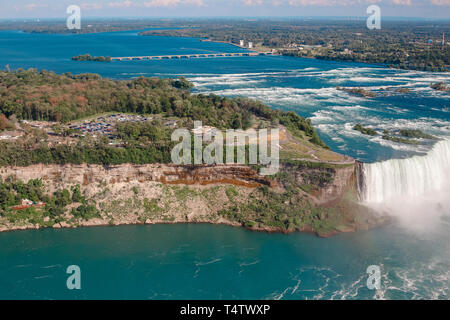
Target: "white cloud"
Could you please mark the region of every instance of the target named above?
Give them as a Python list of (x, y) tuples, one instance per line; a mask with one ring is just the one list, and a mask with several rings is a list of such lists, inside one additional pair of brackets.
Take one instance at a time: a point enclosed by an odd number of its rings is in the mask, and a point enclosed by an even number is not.
[(358, 0), (359, 3), (374, 4), (382, 2), (384, 0)]
[(262, 5), (263, 1), (261, 0), (243, 0), (243, 4), (247, 6), (255, 6)]
[(80, 5), (81, 9), (89, 10), (93, 10), (100, 9), (102, 8), (102, 4), (96, 3), (84, 3)]
[(182, 4), (191, 5), (200, 6), (204, 6), (203, 0), (186, 0), (182, 2), (184, 3)]
[(23, 6), (14, 6), (14, 7), (16, 11), (24, 10), (31, 11), (40, 8), (45, 8), (49, 6), (46, 4), (42, 4), (30, 3)]
[(133, 4), (133, 2), (128, 0), (126, 0), (122, 2), (110, 2), (108, 5), (113, 8), (124, 8), (131, 7)]
[(181, 5), (204, 6), (203, 0), (152, 0), (148, 2), (144, 2), (144, 6), (147, 7), (175, 7)]
[(431, 3), (435, 5), (442, 6), (450, 6), (450, 0), (431, 0)]
[(355, 0), (289, 0), (288, 3), (293, 6), (334, 6), (338, 5), (343, 6), (351, 5), (355, 4)]
[[(326, 6), (330, 7), (335, 6), (346, 6), (370, 4), (382, 3), (386, 3), (396, 5), (405, 5), (409, 6), (412, 5), (412, 0), (272, 0), (268, 1), (264, 0), (241, 0), (244, 5), (249, 6), (253, 6), (265, 4), (266, 2), (270, 4), (275, 7), (284, 5), (295, 6)], [(429, 0), (433, 3), (443, 5), (448, 4), (450, 0)]]
[(398, 5), (406, 5), (410, 6), (411, 4), (411, 0), (392, 0), (393, 4)]

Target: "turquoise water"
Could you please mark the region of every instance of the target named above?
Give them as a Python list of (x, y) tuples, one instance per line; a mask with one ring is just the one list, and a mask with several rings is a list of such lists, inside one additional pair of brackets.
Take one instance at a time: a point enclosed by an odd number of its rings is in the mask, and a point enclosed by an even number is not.
[[(223, 226), (199, 225), (157, 225), (153, 226), (130, 226), (87, 228), (72, 230), (49, 230), (6, 233), (0, 234), (1, 273), (0, 282), (0, 298), (55, 299), (101, 298), (110, 299), (267, 299), (370, 299), (374, 297), (403, 299), (420, 298), (448, 298), (449, 261), (440, 259), (441, 253), (449, 251), (449, 243), (440, 242), (438, 237), (419, 237), (394, 227), (337, 236), (331, 239), (320, 239), (312, 235), (298, 233), (290, 235), (259, 233)], [(366, 289), (366, 267), (375, 264), (381, 267), (383, 278), (383, 289), (377, 292)], [(68, 291), (66, 287), (66, 268), (73, 264), (81, 267), (81, 290)]]
[[(321, 239), (308, 234), (285, 235), (258, 233), (223, 226), (189, 225), (127, 226), (61, 230), (22, 231), (0, 234), (0, 298), (77, 298), (232, 299), (357, 299), (380, 298), (392, 299), (449, 298), (450, 271), (450, 226), (446, 206), (438, 215), (425, 206), (418, 214), (423, 218), (419, 224), (400, 223), (390, 227), (370, 231), (339, 235), (330, 239)], [(281, 57), (252, 57), (149, 61), (129, 61), (105, 63), (71, 61), (71, 57), (80, 54), (119, 56), (170, 54), (237, 52), (243, 50), (232, 45), (204, 42), (189, 38), (140, 37), (134, 32), (81, 35), (63, 35), (27, 34), (20, 32), (0, 32), (0, 66), (8, 64), (11, 69), (22, 67), (77, 73), (88, 72), (99, 73), (106, 77), (125, 79), (141, 75), (168, 77), (185, 76), (196, 84), (195, 92), (258, 98), (274, 108), (293, 110), (312, 119), (323, 139), (336, 151), (348, 154), (366, 162), (371, 162), (428, 153), (432, 147), (431, 142), (420, 147), (399, 145), (374, 137), (364, 137), (351, 129), (358, 122), (378, 129), (417, 128), (445, 139), (450, 135), (449, 95), (429, 89), (430, 82), (449, 81), (450, 75), (394, 70), (371, 65)], [(82, 273), (82, 291), (67, 291), (65, 269), (72, 264), (80, 265)], [(365, 86), (379, 93), (379, 97), (372, 99), (358, 98), (336, 90), (336, 86)], [(366, 287), (366, 267), (379, 264), (382, 272), (382, 289), (373, 292)], [(409, 87), (412, 93), (405, 95), (399, 94), (389, 88)]]

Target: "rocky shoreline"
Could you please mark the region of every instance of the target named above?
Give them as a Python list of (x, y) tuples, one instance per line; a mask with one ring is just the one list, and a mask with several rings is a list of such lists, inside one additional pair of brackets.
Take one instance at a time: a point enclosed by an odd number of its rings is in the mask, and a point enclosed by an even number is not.
[(55, 224), (53, 227), (42, 227), (38, 225), (18, 226), (4, 227), (0, 227), (0, 232), (8, 232), (32, 230), (55, 229), (73, 229), (91, 227), (105, 227), (134, 225), (136, 226), (166, 224), (166, 225), (183, 224), (199, 224), (220, 225), (241, 228), (254, 232), (274, 233), (291, 234), (298, 232), (313, 234), (321, 238), (330, 238), (341, 233), (350, 233), (360, 231), (365, 231), (386, 226), (393, 222), (393, 218), (388, 216), (380, 216), (379, 220), (376, 223), (365, 228), (349, 228), (331, 232), (325, 233), (316, 232), (310, 228), (306, 228), (301, 230), (284, 230), (280, 228), (272, 227), (245, 227), (238, 223), (226, 221), (217, 223), (213, 222), (166, 222), (162, 221), (158, 222), (126, 223), (128, 222), (111, 224), (104, 220), (98, 219), (83, 222), (77, 226), (73, 226), (63, 222)]

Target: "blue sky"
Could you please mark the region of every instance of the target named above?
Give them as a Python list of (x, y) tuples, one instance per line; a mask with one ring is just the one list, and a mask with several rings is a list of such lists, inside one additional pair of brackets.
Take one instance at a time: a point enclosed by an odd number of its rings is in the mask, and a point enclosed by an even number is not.
[(381, 8), (383, 16), (405, 17), (450, 18), (450, 0), (0, 0), (0, 18), (67, 18), (66, 9), (69, 5), (79, 5), (82, 9), (82, 16), (87, 17), (173, 17), (190, 16), (261, 16), (365, 16), (367, 7), (372, 4), (377, 4)]

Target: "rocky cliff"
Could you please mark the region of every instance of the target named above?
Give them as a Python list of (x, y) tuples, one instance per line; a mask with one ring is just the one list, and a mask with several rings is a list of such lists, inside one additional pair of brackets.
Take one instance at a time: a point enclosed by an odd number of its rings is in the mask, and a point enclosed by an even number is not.
[[(42, 213), (47, 221), (54, 221), (53, 227), (72, 227), (90, 225), (153, 223), (179, 223), (194, 222), (223, 223), (237, 226), (242, 225), (255, 230), (277, 231), (288, 232), (297, 230), (302, 231), (313, 231), (321, 235), (326, 236), (342, 231), (351, 231), (359, 228), (356, 215), (362, 217), (364, 229), (373, 224), (368, 222), (367, 212), (362, 212), (357, 204), (353, 202), (356, 197), (357, 166), (353, 164), (338, 166), (322, 166), (282, 165), (278, 174), (272, 177), (260, 176), (257, 171), (247, 166), (237, 165), (203, 166), (183, 166), (156, 164), (140, 165), (127, 164), (114, 166), (88, 165), (48, 165), (40, 164), (27, 167), (0, 167), (0, 176), (3, 180), (7, 179), (20, 180), (26, 182), (32, 179), (42, 179), (45, 190), (50, 195), (59, 190), (71, 190), (74, 186), (79, 185), (84, 196), (100, 210), (100, 216), (93, 219), (79, 219), (70, 214), (70, 209), (76, 208), (76, 204), (70, 206), (64, 216), (56, 218)], [(11, 223), (4, 218), (0, 222), (0, 230), (38, 228), (42, 226), (26, 219), (20, 223)]]
[(106, 166), (85, 164), (81, 165), (75, 165), (71, 164), (63, 165), (49, 165), (40, 164), (26, 167), (4, 167), (0, 168), (0, 176), (4, 179), (11, 177), (25, 182), (31, 179), (42, 179), (45, 184), (49, 187), (49, 191), (53, 191), (71, 184), (78, 184), (88, 189), (93, 185), (101, 183), (108, 185), (112, 185), (118, 183), (143, 182), (159, 182), (164, 184), (177, 185), (195, 185), (230, 184), (253, 188), (263, 185), (270, 185), (270, 181), (264, 177), (258, 175), (256, 171), (246, 166), (236, 165), (208, 166), (183, 166), (158, 164), (138, 165), (126, 164), (113, 166), (113, 165)]

